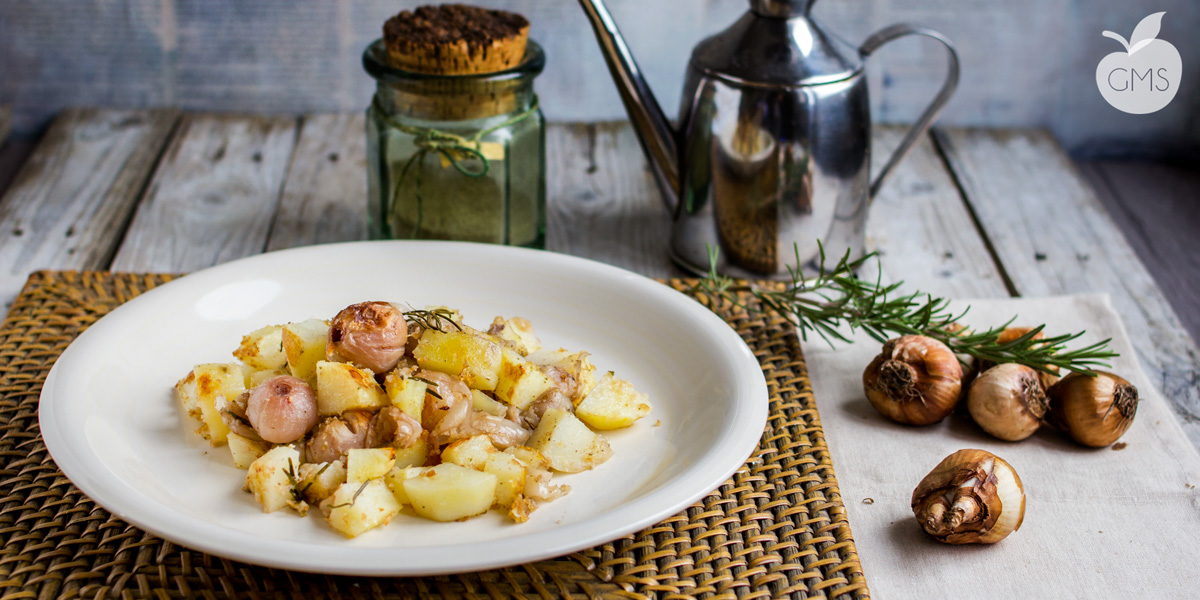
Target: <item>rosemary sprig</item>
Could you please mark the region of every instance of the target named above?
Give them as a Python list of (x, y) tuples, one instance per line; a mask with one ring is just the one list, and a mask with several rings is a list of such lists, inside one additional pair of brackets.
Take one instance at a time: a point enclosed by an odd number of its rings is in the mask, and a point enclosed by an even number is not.
[(416, 323), (427, 329), (430, 329), (442, 332), (448, 331), (444, 327), (444, 323), (448, 323), (460, 332), (463, 328), (452, 318), (454, 313), (450, 310), (445, 308), (436, 308), (432, 310), (413, 310), (402, 313), (407, 321)]
[(1082, 348), (1069, 350), (1066, 346), (1086, 332), (1082, 332), (1032, 339), (1046, 327), (1042, 324), (1025, 335), (1005, 343), (997, 343), (998, 336), (1015, 318), (983, 331), (963, 331), (956, 323), (967, 313), (950, 311), (948, 300), (919, 292), (905, 293), (898, 291), (903, 282), (883, 284), (881, 268), (874, 281), (857, 278), (856, 273), (875, 253), (851, 261), (849, 251), (830, 269), (826, 269), (826, 257), (822, 246), (819, 251), (820, 269), (816, 277), (806, 279), (801, 272), (799, 250), (795, 248), (797, 266), (788, 266), (791, 282), (782, 289), (772, 289), (753, 284), (742, 285), (716, 272), (718, 249), (709, 247), (710, 273), (696, 285), (696, 290), (728, 301), (748, 311), (753, 310), (739, 298), (739, 293), (747, 292), (760, 302), (766, 311), (783, 317), (795, 326), (805, 340), (813, 332), (832, 345), (834, 341), (850, 342), (846, 333), (861, 329), (880, 343), (899, 335), (923, 335), (942, 341), (956, 353), (995, 363), (1019, 363), (1047, 373), (1054, 367), (1094, 375), (1093, 368), (1110, 366), (1104, 362), (1119, 355), (1108, 349), (1109, 339)]

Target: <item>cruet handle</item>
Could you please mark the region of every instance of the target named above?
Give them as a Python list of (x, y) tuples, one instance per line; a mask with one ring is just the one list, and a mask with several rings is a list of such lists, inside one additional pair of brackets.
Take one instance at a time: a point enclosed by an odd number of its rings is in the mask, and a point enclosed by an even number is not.
[(894, 168), (904, 159), (915, 143), (929, 128), (941, 110), (951, 98), (957, 86), (959, 78), (959, 60), (953, 44), (942, 34), (933, 30), (906, 24), (896, 24), (883, 29), (869, 36), (858, 49), (864, 60), (885, 44), (898, 38), (910, 35), (922, 35), (936, 40), (945, 46), (948, 56), (948, 72), (943, 86), (919, 118), (911, 127), (897, 148), (871, 184), (868, 197), (873, 199)]

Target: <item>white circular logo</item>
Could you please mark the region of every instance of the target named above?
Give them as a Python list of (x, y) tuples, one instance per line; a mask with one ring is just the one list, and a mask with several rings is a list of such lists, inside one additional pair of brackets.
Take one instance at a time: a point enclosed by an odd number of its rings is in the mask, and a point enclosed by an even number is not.
[(1156, 38), (1160, 30), (1163, 11), (1146, 16), (1136, 27), (1128, 42), (1119, 34), (1105, 30), (1102, 35), (1117, 40), (1126, 50), (1110, 53), (1099, 63), (1096, 74), (1098, 88), (1107, 102), (1121, 111), (1132, 114), (1146, 114), (1156, 112), (1169, 104), (1179, 89), (1182, 72), (1182, 64), (1179, 52), (1170, 42)]

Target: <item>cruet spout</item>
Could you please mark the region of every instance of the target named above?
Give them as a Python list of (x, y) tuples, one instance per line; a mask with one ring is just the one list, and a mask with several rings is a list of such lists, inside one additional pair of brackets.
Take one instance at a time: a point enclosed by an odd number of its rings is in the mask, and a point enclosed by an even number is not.
[(629, 116), (651, 165), (670, 212), (674, 212), (681, 188), (680, 183), (677, 143), (677, 135), (655, 98), (609, 12), (602, 0), (579, 0), (593, 28), (603, 54)]

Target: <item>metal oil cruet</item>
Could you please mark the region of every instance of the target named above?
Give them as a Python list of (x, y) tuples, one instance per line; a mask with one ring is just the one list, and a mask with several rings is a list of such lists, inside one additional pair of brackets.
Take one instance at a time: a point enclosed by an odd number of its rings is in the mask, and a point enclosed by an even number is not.
[[(672, 217), (670, 251), (674, 260), (691, 271), (706, 273), (709, 266), (709, 247), (721, 248), (718, 271), (740, 277), (783, 277), (796, 262), (809, 273), (819, 267), (820, 244), (827, 255), (837, 257), (849, 251), (854, 258), (864, 255), (867, 210), (872, 197), (949, 100), (958, 82), (958, 59), (951, 42), (938, 32), (910, 25), (892, 25), (870, 36), (858, 48), (827, 32), (808, 16), (815, 0), (750, 0), (750, 10), (727, 29), (699, 43), (693, 51), (686, 74), (677, 126), (672, 126), (655, 99), (602, 0), (581, 0)], [(943, 86), (874, 180), (869, 179), (871, 121), (864, 60), (885, 43), (907, 35), (927, 36), (941, 42), (947, 50), (949, 71)]]

